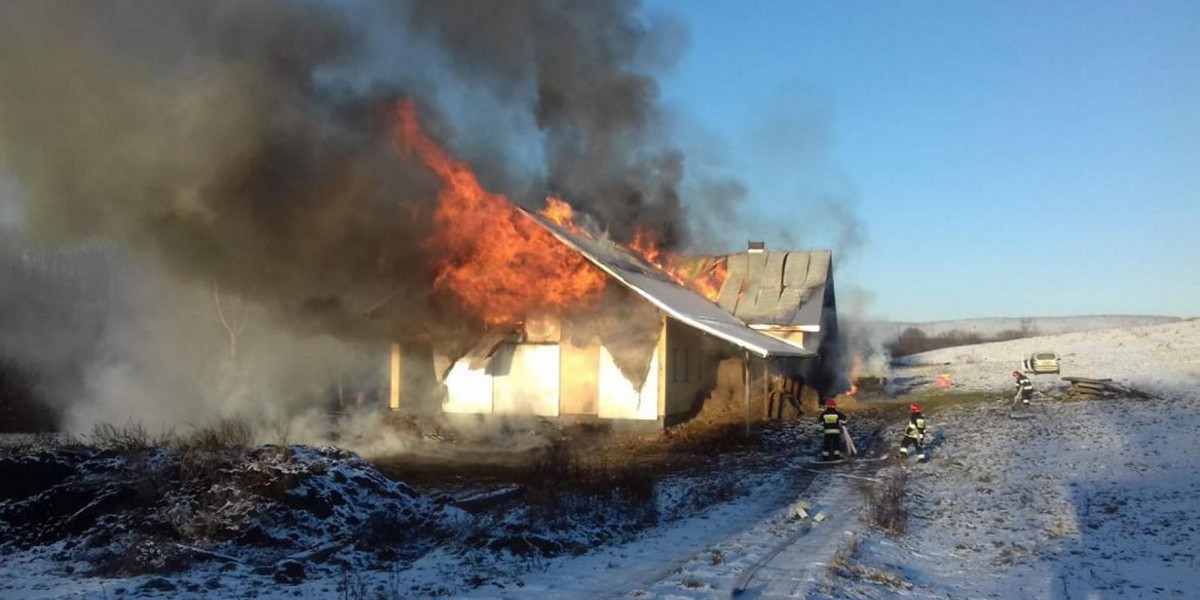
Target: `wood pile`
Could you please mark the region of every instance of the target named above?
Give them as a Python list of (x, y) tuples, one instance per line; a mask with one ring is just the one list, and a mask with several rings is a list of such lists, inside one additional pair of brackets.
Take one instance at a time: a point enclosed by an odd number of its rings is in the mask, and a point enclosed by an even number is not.
[(1088, 399), (1112, 395), (1137, 398), (1146, 400), (1157, 399), (1152, 395), (1115, 382), (1111, 378), (1099, 379), (1076, 377), (1062, 377), (1061, 379), (1072, 384), (1067, 396), (1079, 399)]

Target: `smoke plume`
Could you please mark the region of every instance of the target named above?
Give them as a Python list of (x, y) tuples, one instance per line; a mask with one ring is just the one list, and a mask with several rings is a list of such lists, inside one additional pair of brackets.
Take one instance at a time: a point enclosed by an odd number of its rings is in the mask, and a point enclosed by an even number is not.
[[(689, 237), (679, 191), (685, 162), (661, 114), (655, 76), (672, 65), (686, 41), (682, 27), (670, 19), (641, 17), (636, 1), (532, 0), (502, 3), (440, 0), (387, 3), (152, 0), (104, 3), (49, 1), (0, 5), (0, 172), (19, 184), (20, 201), (2, 202), (10, 240), (98, 244), (85, 261), (104, 261), (111, 298), (95, 305), (88, 296), (92, 279), (76, 276), (64, 294), (37, 263), (8, 266), (38, 282), (20, 290), (7, 281), (2, 295), (11, 323), (30, 322), (0, 348), (41, 373), (74, 368), (77, 382), (53, 391), (64, 406), (92, 397), (118, 415), (151, 405), (154, 420), (168, 424), (217, 407), (217, 413), (278, 404), (270, 395), (304, 396), (354, 371), (354, 344), (447, 339), (459, 345), (467, 324), (430, 293), (437, 248), (430, 248), (432, 206), (441, 182), (420, 162), (398, 151), (390, 134), (398, 100), (412, 98), (430, 135), (475, 168), (485, 185), (526, 205), (538, 205), (548, 192), (565, 197), (618, 240), (630, 240), (636, 227), (652, 231), (665, 247), (680, 247)], [(41, 327), (68, 336), (31, 354), (29, 337)], [(211, 375), (221, 382), (217, 391), (195, 382)], [(5, 196), (17, 196), (13, 183), (1, 182)], [(67, 328), (62, 315), (87, 322)], [(238, 377), (218, 376), (236, 363)]]
[[(678, 192), (683, 155), (658, 141), (657, 85), (648, 72), (670, 54), (657, 30), (635, 17), (635, 2), (414, 2), (394, 7), (269, 0), (264, 2), (17, 3), (4, 6), (0, 37), (0, 131), (4, 131), (0, 156), (29, 193), (29, 225), (42, 234), (60, 238), (109, 237), (149, 254), (174, 274), (219, 284), (323, 327), (350, 327), (345, 318), (393, 291), (409, 316), (427, 300), (429, 251), (421, 247), (437, 183), (419, 164), (398, 158), (387, 135), (388, 102), (414, 96), (442, 138), (504, 187), (555, 191), (609, 227), (617, 238), (631, 238), (634, 223), (654, 231), (668, 247), (686, 239)], [(455, 134), (454, 114), (462, 112), (445, 88), (457, 86), (460, 92), (483, 89), (490, 100), (479, 103), (498, 120), (528, 122), (530, 130), (511, 132), (513, 147), (540, 136), (542, 165), (506, 165), (503, 142), (479, 149), (469, 142), (480, 133)], [(390, 40), (412, 57), (382, 65), (373, 51)], [(430, 64), (454, 70), (443, 82), (434, 82)], [(521, 187), (522, 172), (540, 173), (538, 180)]]

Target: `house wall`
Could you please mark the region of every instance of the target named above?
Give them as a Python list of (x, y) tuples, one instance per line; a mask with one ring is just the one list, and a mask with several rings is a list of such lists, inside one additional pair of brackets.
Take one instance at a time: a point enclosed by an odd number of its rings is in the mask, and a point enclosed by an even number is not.
[(431, 346), (424, 344), (404, 344), (390, 343), (370, 348), (371, 355), (379, 357), (379, 370), (362, 377), (362, 383), (350, 391), (349, 405), (361, 406), (369, 402), (377, 402), (394, 411), (400, 411), (410, 414), (436, 414), (441, 410), (442, 394)]
[(665, 386), (662, 413), (664, 417), (686, 414), (697, 410), (717, 384), (718, 363), (730, 353), (730, 344), (668, 318), (666, 328), (664, 355), (665, 368), (663, 374)]
[(492, 376), (492, 412), (498, 414), (519, 415), (558, 416), (560, 397), (560, 348), (558, 344), (532, 343), (502, 345), (491, 365), (495, 369), (502, 353), (507, 362), (507, 370), (502, 373), (494, 370)]
[(533, 343), (501, 344), (485, 367), (480, 369), (470, 369), (465, 361), (457, 362), (446, 377), (447, 398), (442, 407), (443, 412), (450, 413), (558, 416), (560, 396), (560, 348), (558, 344)]
[(473, 414), (522, 414), (544, 416), (577, 415), (594, 415), (601, 418), (652, 421), (659, 419), (664, 378), (662, 357), (665, 353), (665, 341), (660, 333), (659, 346), (652, 356), (644, 383), (637, 389), (620, 371), (608, 350), (595, 339), (581, 345), (579, 337), (567, 334), (560, 343), (536, 343), (502, 344), (484, 368), (470, 369), (465, 360), (455, 364), (445, 379), (446, 400), (442, 407), (443, 412)]
[(584, 344), (568, 335), (564, 337), (560, 347), (560, 414), (569, 415), (598, 415), (600, 356), (601, 346), (598, 340), (593, 338)]
[(466, 361), (459, 361), (451, 369), (445, 379), (446, 399), (442, 406), (443, 413), (450, 413), (481, 414), (491, 413), (493, 409), (493, 379), (486, 368), (476, 369), (469, 369)]
[(646, 379), (640, 389), (635, 389), (633, 384), (620, 371), (608, 350), (601, 346), (600, 352), (598, 386), (599, 399), (598, 414), (599, 418), (614, 419), (653, 420), (658, 419), (659, 401), (659, 381), (660, 373), (658, 351), (653, 354)]

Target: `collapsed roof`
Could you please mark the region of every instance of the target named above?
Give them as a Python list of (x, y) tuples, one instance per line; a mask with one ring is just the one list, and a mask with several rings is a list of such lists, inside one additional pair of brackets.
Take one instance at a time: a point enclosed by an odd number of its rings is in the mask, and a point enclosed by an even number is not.
[(614, 243), (573, 232), (559, 226), (542, 216), (525, 210), (526, 215), (538, 222), (558, 239), (624, 285), (679, 321), (744, 349), (763, 358), (780, 356), (797, 357), (815, 356), (812, 352), (752, 329), (728, 311), (675, 281), (671, 276)]

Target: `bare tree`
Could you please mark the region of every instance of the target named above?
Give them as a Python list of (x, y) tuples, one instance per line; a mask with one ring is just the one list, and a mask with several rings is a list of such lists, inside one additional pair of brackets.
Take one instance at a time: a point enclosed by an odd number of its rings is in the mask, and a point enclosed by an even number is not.
[(212, 285), (214, 301), (218, 316), (227, 333), (229, 340), (230, 358), (237, 360), (239, 339), (246, 325), (248, 318), (249, 308), (243, 297), (239, 294), (225, 294), (225, 301), (218, 285), (214, 280)]

